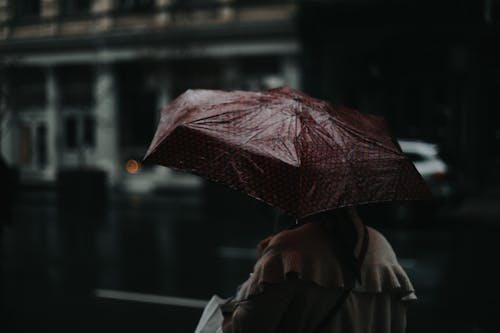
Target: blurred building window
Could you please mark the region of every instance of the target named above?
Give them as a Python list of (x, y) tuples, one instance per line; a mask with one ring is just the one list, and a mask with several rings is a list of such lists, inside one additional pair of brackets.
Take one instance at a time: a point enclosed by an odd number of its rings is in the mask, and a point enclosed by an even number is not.
[(63, 115), (64, 123), (64, 145), (67, 150), (76, 150), (84, 147), (89, 148), (94, 148), (96, 143), (96, 130), (95, 132), (96, 122), (94, 115), (75, 111), (71, 112), (67, 112)]
[(77, 145), (77, 139), (78, 135), (77, 130), (77, 121), (75, 116), (68, 116), (65, 120), (65, 144), (66, 148), (72, 150), (76, 149)]
[(10, 1), (11, 9), (13, 15), (15, 19), (35, 18), (40, 16), (40, 6), (41, 0), (17, 0), (15, 1)]
[(150, 11), (154, 9), (155, 5), (155, 0), (115, 0), (115, 7), (118, 11), (133, 12), (139, 12)]
[(89, 13), (90, 9), (90, 0), (59, 0), (59, 11), (62, 16), (70, 16), (85, 15)]
[(12, 67), (7, 70), (8, 84), (8, 97), (11, 107), (15, 110), (22, 110), (31, 109), (44, 110), (46, 101), (46, 96), (45, 73), (41, 68), (35, 67)]
[[(94, 101), (94, 89), (95, 75), (94, 68), (89, 65), (70, 65), (58, 67), (56, 70), (59, 92), (59, 99), (62, 121), (64, 125), (64, 146), (68, 151), (78, 150), (84, 147), (95, 148), (95, 129), (96, 125), (95, 116), (92, 112)], [(102, 94), (111, 94), (112, 92), (101, 91)]]
[(94, 147), (95, 145), (95, 118), (91, 115), (86, 115), (84, 118), (83, 123), (84, 121), (83, 128), (83, 144), (88, 147)]
[(96, 126), (95, 116), (89, 114), (85, 115), (73, 112), (73, 113), (64, 116), (64, 145), (67, 150), (77, 150), (84, 147), (89, 148), (95, 148), (96, 136), (95, 130)]
[(24, 125), (20, 127), (19, 135), (20, 143), (20, 161), (19, 161), (21, 166), (30, 166), (32, 161), (32, 145), (31, 130), (30, 126)]
[(47, 129), (45, 124), (39, 124), (36, 130), (36, 148), (37, 152), (36, 154), (37, 158), (36, 159), (37, 167), (41, 169), (45, 167), (47, 163)]
[(73, 108), (75, 107), (84, 110), (88, 110), (90, 105), (93, 103), (93, 95), (92, 91), (94, 74), (91, 66), (83, 65), (75, 65), (73, 66), (65, 66), (57, 68), (57, 73), (60, 90), (60, 103), (63, 109), (67, 107)]

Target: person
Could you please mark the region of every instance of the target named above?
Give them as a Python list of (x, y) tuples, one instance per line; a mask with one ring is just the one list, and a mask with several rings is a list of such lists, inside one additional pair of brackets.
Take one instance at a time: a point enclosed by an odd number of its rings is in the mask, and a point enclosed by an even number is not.
[(336, 332), (367, 333), (404, 332), (406, 328), (406, 314), (407, 304), (416, 299), (413, 287), (407, 275), (399, 264), (392, 248), (385, 238), (377, 231), (364, 225), (354, 208), (342, 208), (334, 211), (314, 215), (297, 221), (295, 225), (260, 242), (257, 249), (258, 259), (250, 276), (240, 287), (228, 311), (227, 303), (223, 327), (223, 333), (242, 332), (272, 332), (303, 333)]

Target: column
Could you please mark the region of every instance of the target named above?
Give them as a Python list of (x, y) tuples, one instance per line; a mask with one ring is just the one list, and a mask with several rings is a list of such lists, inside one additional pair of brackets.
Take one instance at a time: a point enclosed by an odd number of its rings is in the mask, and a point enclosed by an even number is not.
[(54, 179), (59, 165), (59, 153), (61, 150), (60, 143), (62, 142), (61, 137), (61, 130), (59, 118), (59, 107), (58, 103), (59, 99), (59, 88), (56, 79), (55, 71), (54, 67), (48, 67), (46, 70), (46, 89), (47, 97), (46, 114), (47, 123), (46, 121), (47, 135), (47, 164), (48, 176), (50, 179)]
[(101, 63), (96, 66), (96, 75), (94, 87), (94, 94), (95, 104), (94, 108), (96, 132), (95, 166), (108, 172), (110, 183), (114, 184), (117, 179), (119, 168), (118, 135), (119, 122), (117, 111), (117, 94), (116, 79), (111, 64), (105, 63)]

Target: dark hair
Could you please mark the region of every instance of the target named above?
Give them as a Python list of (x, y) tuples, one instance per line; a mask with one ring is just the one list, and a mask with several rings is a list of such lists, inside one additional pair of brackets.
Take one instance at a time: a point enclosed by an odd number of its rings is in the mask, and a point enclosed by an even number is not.
[(318, 213), (298, 220), (294, 217), (280, 210), (276, 209), (274, 224), (274, 232), (277, 233), (285, 229), (301, 225), (305, 223), (320, 223), (325, 230), (325, 233), (330, 240), (331, 249), (339, 259), (346, 284), (350, 283), (354, 284), (355, 279), (360, 280), (360, 263), (355, 254), (355, 249), (358, 242), (359, 235), (354, 222), (359, 219), (355, 207), (346, 207), (337, 209)]
[(354, 284), (356, 279), (360, 280), (360, 263), (354, 252), (360, 236), (356, 228), (355, 221), (358, 217), (354, 208), (349, 207), (347, 208), (343, 208), (332, 211), (321, 221), (331, 241), (331, 245), (332, 251), (338, 255), (341, 264), (345, 282)]
[(297, 223), (297, 219), (294, 217), (285, 213), (285, 212), (279, 209), (275, 209), (274, 226), (274, 233), (277, 233), (285, 229), (289, 228), (293, 226)]
[(301, 220), (302, 223), (320, 223), (324, 229), (330, 240), (331, 249), (339, 259), (341, 264), (342, 270), (346, 284), (350, 283), (354, 284), (355, 279), (360, 280), (360, 263), (355, 254), (355, 250), (359, 237), (355, 223), (359, 218), (354, 207), (345, 207), (316, 214)]

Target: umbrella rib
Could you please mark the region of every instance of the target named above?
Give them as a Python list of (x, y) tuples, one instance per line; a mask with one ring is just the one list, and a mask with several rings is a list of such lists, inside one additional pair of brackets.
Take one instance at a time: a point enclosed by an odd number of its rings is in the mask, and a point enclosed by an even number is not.
[(296, 161), (299, 162), (298, 160), (298, 156), (296, 151), (294, 155), (294, 153), (291, 149), (287, 144), (283, 137), (281, 137), (280, 140), (283, 144), (283, 145), (288, 153), (290, 157), (291, 156), (295, 156), (297, 157)]
[[(301, 170), (302, 160), (302, 150), (300, 149), (299, 138), (299, 134), (300, 134), (302, 134), (302, 131), (299, 133), (299, 124), (300, 120), (298, 115), (303, 110), (299, 109), (299, 112), (294, 115), (295, 117), (295, 129), (294, 142), (293, 140), (294, 146), (297, 154), (297, 158), (298, 166), (297, 164), (298, 183), (298, 187), (297, 192), (299, 193), (298, 198), (304, 198), (303, 187), (303, 178)], [(300, 208), (301, 206), (298, 201), (295, 205)], [(298, 108), (300, 108), (300, 103), (296, 102)]]
[(347, 125), (337, 119), (334, 118), (336, 124), (343, 128), (347, 131), (356, 136), (364, 141), (374, 144), (383, 149), (399, 155), (401, 153), (398, 151), (390, 148), (376, 140), (373, 139), (362, 135), (362, 133), (360, 133), (354, 129)]
[[(266, 130), (270, 127), (274, 125), (282, 122), (282, 120), (278, 120), (268, 125), (268, 127), (260, 129), (260, 130), (252, 134), (251, 136), (246, 138), (244, 142), (242, 142), (242, 144), (246, 144), (250, 141), (255, 137)], [(256, 127), (258, 127), (267, 120), (263, 120), (263, 121), (259, 123)], [(290, 116), (289, 118), (293, 117), (294, 116)]]
[[(246, 109), (244, 110), (229, 110), (213, 115), (200, 118), (194, 119), (189, 122), (185, 123), (187, 124), (191, 124), (200, 122), (203, 123), (212, 123), (211, 119), (218, 118), (219, 118), (224, 115), (228, 114), (237, 113), (243, 111), (247, 111), (250, 109)], [(213, 121), (214, 124), (216, 122), (214, 121)]]

